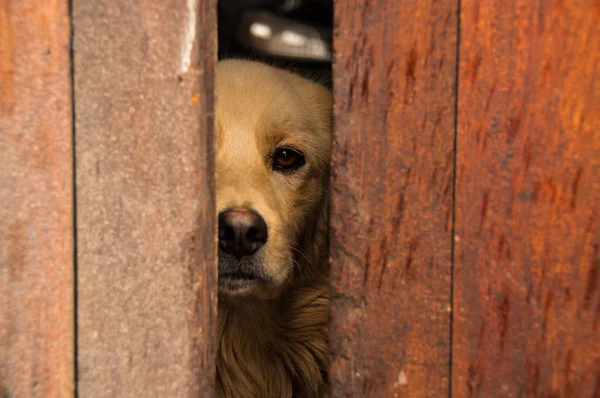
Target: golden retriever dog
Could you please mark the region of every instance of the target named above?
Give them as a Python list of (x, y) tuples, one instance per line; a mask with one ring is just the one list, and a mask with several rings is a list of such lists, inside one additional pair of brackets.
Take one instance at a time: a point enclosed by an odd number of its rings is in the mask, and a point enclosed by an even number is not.
[(216, 78), (216, 126), (217, 134), (216, 169), (219, 242), (218, 270), (219, 276), (217, 385), (218, 397), (251, 398), (319, 397), (326, 394), (328, 355), (327, 343), (329, 310), (328, 285), (328, 180), (332, 103), (331, 94), (325, 87), (292, 73), (260, 63), (242, 60), (219, 61)]

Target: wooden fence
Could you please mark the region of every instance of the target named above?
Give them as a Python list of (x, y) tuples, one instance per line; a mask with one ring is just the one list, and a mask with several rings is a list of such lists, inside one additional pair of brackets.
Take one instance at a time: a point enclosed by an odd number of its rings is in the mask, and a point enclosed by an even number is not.
[[(448, 0), (340, 0), (335, 3), (334, 126), (331, 231), (332, 292), (331, 319), (332, 397), (600, 397), (600, 2), (593, 0), (554, 1)], [(74, 0), (0, 1), (0, 397), (214, 397), (216, 292), (213, 132), (213, 86), (216, 45), (216, 0)]]

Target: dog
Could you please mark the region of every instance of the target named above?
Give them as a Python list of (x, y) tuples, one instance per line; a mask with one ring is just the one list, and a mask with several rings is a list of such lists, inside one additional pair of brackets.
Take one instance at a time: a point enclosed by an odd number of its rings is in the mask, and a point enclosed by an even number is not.
[(332, 98), (328, 88), (289, 71), (253, 61), (232, 59), (217, 63), (215, 120), (216, 136), (216, 175), (218, 223), (218, 271), (219, 279), (217, 375), (217, 397), (238, 398), (322, 397), (327, 393), (329, 293), (328, 274), (328, 190), (331, 137)]

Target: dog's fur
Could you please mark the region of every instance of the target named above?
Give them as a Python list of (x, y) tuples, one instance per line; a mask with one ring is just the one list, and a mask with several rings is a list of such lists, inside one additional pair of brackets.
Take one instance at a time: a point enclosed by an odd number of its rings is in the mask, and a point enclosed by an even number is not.
[[(249, 208), (260, 214), (268, 226), (269, 240), (248, 262), (266, 279), (242, 290), (231, 291), (219, 284), (217, 381), (218, 397), (252, 398), (319, 397), (327, 394), (327, 343), (329, 308), (327, 255), (328, 247), (328, 179), (331, 126), (331, 95), (325, 87), (292, 73), (255, 62), (239, 60), (220, 61), (217, 68), (216, 100), (217, 154), (216, 158), (217, 208), (219, 212), (231, 208)], [(283, 145), (292, 146), (304, 154), (307, 163), (293, 173), (281, 173), (272, 169), (272, 157), (275, 149)], [(219, 251), (219, 270), (234, 259)]]

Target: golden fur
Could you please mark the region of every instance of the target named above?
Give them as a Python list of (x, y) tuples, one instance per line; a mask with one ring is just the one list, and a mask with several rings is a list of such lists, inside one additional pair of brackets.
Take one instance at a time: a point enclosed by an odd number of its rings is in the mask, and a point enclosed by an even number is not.
[[(218, 397), (255, 398), (318, 397), (326, 395), (328, 355), (327, 341), (329, 309), (327, 256), (328, 242), (328, 180), (331, 122), (331, 95), (325, 87), (289, 72), (258, 63), (239, 60), (227, 60), (218, 63), (216, 84), (217, 172), (217, 208), (219, 212), (232, 207), (252, 208), (262, 216), (268, 226), (269, 240), (256, 254), (262, 272), (269, 277), (269, 283), (256, 283), (248, 288), (233, 292), (219, 288), (217, 376)], [(286, 144), (298, 149), (305, 155), (306, 163), (293, 173), (278, 173), (272, 169), (272, 155), (276, 148)]]

